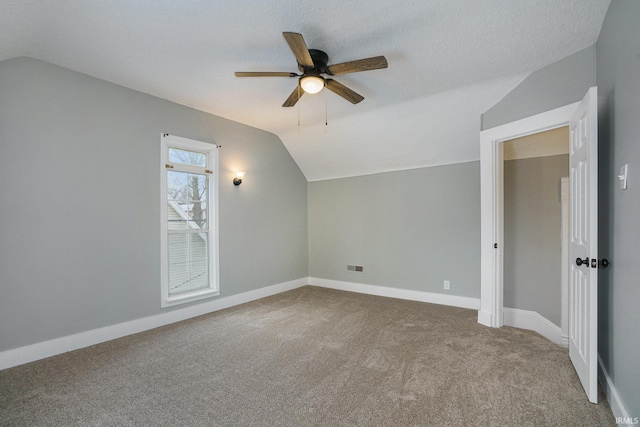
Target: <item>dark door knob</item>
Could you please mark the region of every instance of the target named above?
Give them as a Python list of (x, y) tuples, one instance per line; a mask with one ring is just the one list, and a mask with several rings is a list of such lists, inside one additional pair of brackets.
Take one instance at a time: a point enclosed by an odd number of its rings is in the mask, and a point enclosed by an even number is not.
[(606, 269), (609, 265), (610, 264), (608, 260), (609, 259), (604, 258), (603, 259), (598, 261), (598, 267), (604, 269)]
[(588, 268), (589, 264), (589, 259), (588, 257), (583, 260), (584, 259), (578, 258), (576, 260), (576, 265), (579, 266), (583, 265), (584, 263)]

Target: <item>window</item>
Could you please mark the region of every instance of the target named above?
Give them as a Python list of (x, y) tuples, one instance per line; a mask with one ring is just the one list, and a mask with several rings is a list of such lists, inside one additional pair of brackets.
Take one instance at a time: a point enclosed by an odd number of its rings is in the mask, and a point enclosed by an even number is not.
[(162, 307), (198, 300), (219, 294), (218, 280), (217, 201), (217, 145), (162, 134), (161, 141), (161, 240), (162, 269), (161, 273)]

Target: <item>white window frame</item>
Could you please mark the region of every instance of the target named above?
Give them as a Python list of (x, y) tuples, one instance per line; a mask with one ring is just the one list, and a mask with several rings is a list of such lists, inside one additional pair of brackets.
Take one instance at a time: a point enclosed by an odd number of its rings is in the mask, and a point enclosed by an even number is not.
[[(161, 236), (161, 307), (164, 308), (208, 298), (219, 295), (219, 257), (218, 224), (218, 164), (217, 145), (166, 134), (161, 134), (161, 191), (160, 204)], [(175, 148), (207, 154), (207, 161), (206, 172), (209, 177), (209, 184), (207, 190), (208, 215), (209, 227), (207, 243), (208, 247), (209, 278), (208, 287), (174, 295), (169, 294), (168, 229), (167, 170), (172, 170), (172, 166), (177, 169), (202, 173), (202, 168), (197, 168), (192, 166), (172, 163), (168, 161), (169, 148)]]

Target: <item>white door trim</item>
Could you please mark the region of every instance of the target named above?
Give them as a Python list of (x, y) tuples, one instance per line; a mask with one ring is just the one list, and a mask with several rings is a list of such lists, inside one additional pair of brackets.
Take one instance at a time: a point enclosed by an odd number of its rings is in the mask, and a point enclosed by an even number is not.
[[(478, 313), (478, 322), (484, 325), (492, 327), (503, 327), (503, 229), (504, 225), (503, 210), (503, 142), (512, 139), (564, 126), (568, 125), (572, 115), (581, 103), (577, 102), (566, 106), (513, 122), (482, 131), (480, 135), (481, 187), (481, 288), (480, 309)], [(496, 243), (498, 248), (493, 248)]]
[(569, 310), (568, 306), (569, 302), (569, 212), (570, 208), (569, 203), (569, 177), (563, 177), (561, 180), (561, 345), (565, 347), (569, 347)]

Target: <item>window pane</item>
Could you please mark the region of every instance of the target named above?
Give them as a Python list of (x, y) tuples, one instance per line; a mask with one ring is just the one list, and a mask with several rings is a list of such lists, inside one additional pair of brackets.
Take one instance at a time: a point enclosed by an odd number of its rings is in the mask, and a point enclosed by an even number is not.
[(206, 167), (207, 161), (207, 154), (173, 148), (169, 148), (169, 161), (173, 163), (179, 163), (197, 166)]
[(195, 228), (208, 229), (207, 221), (208, 217), (207, 213), (208, 209), (207, 196), (208, 176), (204, 174), (195, 174), (177, 171), (167, 171), (168, 215), (169, 229), (190, 228)]
[(180, 172), (167, 171), (167, 182), (168, 216), (168, 229), (183, 229), (187, 228), (188, 215), (184, 207), (188, 204), (188, 174)]
[(180, 204), (184, 204), (188, 203), (189, 197), (189, 192), (188, 173), (172, 171), (167, 171), (167, 196), (169, 201), (175, 201)]
[(188, 228), (186, 216), (186, 212), (182, 212), (182, 207), (175, 202), (170, 201), (167, 206), (168, 210), (168, 229), (171, 230), (180, 229), (184, 229)]
[(188, 178), (189, 186), (189, 198), (187, 207), (188, 217), (190, 221), (189, 227), (196, 228), (207, 229), (207, 182), (208, 178), (206, 175), (194, 174), (189, 174)]
[(204, 288), (208, 286), (207, 237), (205, 233), (190, 233), (186, 234), (168, 234), (168, 241), (169, 267), (169, 294), (172, 295)]

